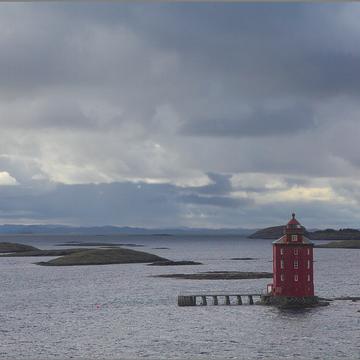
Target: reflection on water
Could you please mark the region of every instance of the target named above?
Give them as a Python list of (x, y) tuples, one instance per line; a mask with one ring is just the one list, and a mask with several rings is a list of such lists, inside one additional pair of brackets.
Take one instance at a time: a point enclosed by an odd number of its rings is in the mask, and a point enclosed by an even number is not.
[[(192, 358), (285, 359), (357, 359), (360, 352), (358, 341), (360, 302), (334, 301), (328, 307), (300, 310), (255, 306), (217, 306), (181, 308), (175, 304), (178, 292), (221, 291), (257, 292), (264, 289), (269, 279), (220, 281), (202, 281), (153, 278), (149, 275), (170, 273), (223, 270), (256, 271), (271, 271), (271, 245), (269, 241), (222, 238), (137, 237), (111, 236), (100, 238), (107, 242), (132, 243), (145, 244), (143, 250), (176, 260), (195, 260), (205, 264), (200, 266), (172, 267), (153, 267), (143, 264), (67, 267), (63, 268), (41, 267), (33, 264), (38, 258), (5, 258), (0, 260), (0, 340), (0, 358), (14, 358), (18, 359), (39, 358), (49, 359), (74, 357), (93, 358)], [(318, 295), (326, 297), (349, 295), (359, 295), (359, 251), (315, 249), (315, 287)], [(99, 237), (71, 237), (65, 236), (39, 237), (27, 236), (10, 240), (47, 248), (56, 248), (55, 244), (69, 241), (99, 241)], [(255, 261), (231, 261), (232, 257), (255, 257)]]

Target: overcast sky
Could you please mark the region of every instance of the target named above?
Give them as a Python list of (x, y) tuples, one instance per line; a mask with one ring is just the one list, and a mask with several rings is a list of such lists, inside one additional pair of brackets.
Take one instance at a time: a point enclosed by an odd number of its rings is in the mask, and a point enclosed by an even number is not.
[(360, 227), (360, 46), (360, 3), (271, 4), (195, 3), (172, 4), (168, 3), (40, 3), (0, 4), (0, 223), (57, 223), (77, 225), (101, 225), (106, 224), (151, 227), (260, 227), (285, 223), (293, 210), (305, 227)]

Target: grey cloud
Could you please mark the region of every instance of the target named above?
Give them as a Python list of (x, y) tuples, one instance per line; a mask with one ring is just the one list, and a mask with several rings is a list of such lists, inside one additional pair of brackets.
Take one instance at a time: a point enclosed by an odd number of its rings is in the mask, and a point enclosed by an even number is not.
[(254, 203), (254, 202), (248, 199), (238, 199), (227, 196), (206, 196), (194, 194), (184, 195), (180, 197), (181, 201), (186, 203), (200, 205), (205, 205), (221, 207), (225, 207), (234, 208), (239, 207), (248, 206)]
[(209, 178), (211, 182), (209, 185), (207, 185), (196, 187), (188, 187), (187, 190), (191, 190), (198, 193), (205, 194), (228, 194), (232, 191), (232, 186), (230, 181), (231, 175), (219, 174), (210, 172), (206, 174)]
[[(46, 179), (47, 177), (45, 173), (41, 169), (38, 162), (34, 159), (27, 159), (25, 160), (20, 157), (15, 157), (1, 156), (0, 154), (0, 171), (5, 171), (9, 173), (12, 177), (16, 179), (18, 183), (25, 185), (26, 184), (30, 186), (33, 182), (33, 179), (41, 177), (41, 178)], [(39, 184), (39, 181), (35, 181), (36, 184)]]
[(310, 109), (305, 108), (295, 107), (296, 108), (274, 110), (268, 109), (256, 109), (250, 114), (231, 119), (210, 119), (197, 121), (193, 120), (186, 123), (183, 127), (182, 132), (187, 135), (223, 136), (230, 136), (235, 137), (240, 136), (269, 136), (273, 135), (280, 136), (286, 134), (296, 134), (302, 131), (310, 130), (315, 128), (314, 116)]
[[(317, 94), (322, 95), (337, 94), (341, 92), (358, 94), (358, 55), (353, 51), (352, 44), (342, 43), (339, 47), (328, 45), (329, 35), (334, 35), (335, 39), (339, 37), (338, 33), (345, 30), (336, 21), (340, 8), (337, 4), (316, 5), (300, 4), (231, 4), (160, 4), (113, 4), (106, 6), (99, 4), (55, 5), (34, 6), (13, 4), (7, 7), (7, 17), (17, 15), (34, 24), (30, 27), (15, 27), (15, 36), (3, 44), (4, 48), (1, 64), (2, 83), (8, 87), (12, 84), (23, 88), (28, 81), (29, 85), (58, 84), (100, 86), (138, 83), (142, 77), (149, 80), (145, 70), (150, 66), (151, 51), (175, 53), (179, 57), (180, 63), (177, 85), (184, 91), (185, 81), (198, 95), (207, 93), (209, 84), (216, 83), (225, 88), (223, 96), (230, 98), (237, 96), (285, 96), (289, 92), (307, 97)], [(145, 52), (127, 45), (139, 41)], [(42, 27), (49, 25), (51, 20), (56, 24), (45, 32)], [(132, 58), (127, 56), (128, 52), (135, 50)], [(172, 93), (173, 100), (177, 94), (173, 86)], [(136, 77), (128, 77), (128, 73), (137, 73)], [(122, 31), (131, 36), (120, 36)], [(156, 89), (166, 95), (166, 91)], [(322, 26), (318, 25), (320, 17)]]
[(284, 180), (286, 184), (287, 185), (291, 187), (294, 186), (305, 186), (310, 184), (310, 183), (309, 179), (296, 177), (285, 177)]
[(50, 103), (45, 104), (39, 112), (31, 125), (32, 127), (37, 126), (43, 128), (51, 127), (68, 128), (88, 128), (94, 126), (92, 120), (85, 116), (81, 110), (76, 102), (72, 101), (65, 101), (62, 99), (58, 99)]
[[(82, 224), (86, 225), (95, 224), (148, 225), (157, 224), (162, 227), (171, 224), (178, 216), (179, 211), (176, 202), (172, 200), (174, 196), (174, 187), (167, 185), (154, 185), (127, 183), (114, 183), (110, 184), (69, 185), (55, 184), (52, 188), (48, 188), (47, 191), (35, 192), (28, 188), (22, 187), (0, 187), (1, 208), (3, 214), (15, 220), (20, 217), (25, 220), (29, 220), (41, 222), (45, 220), (55, 222)], [(18, 211), (19, 217), (15, 216)]]
[[(151, 184), (126, 182), (107, 184), (68, 185), (40, 182), (37, 187), (21, 186), (0, 186), (0, 218), (3, 222), (44, 223), (61, 223), (77, 225), (100, 225), (109, 224), (156, 227), (191, 226), (201, 226), (218, 227), (222, 226), (237, 227), (255, 227), (270, 226), (284, 223), (294, 210), (298, 217), (306, 227), (354, 227), (360, 220), (355, 204), (335, 203), (330, 206), (328, 202), (320, 201), (287, 201), (262, 205), (254, 203), (252, 198), (235, 198), (230, 195), (216, 195), (193, 192), (192, 188), (187, 188), (166, 184)], [(343, 193), (358, 195), (360, 189), (347, 186)]]
[[(359, 207), (360, 203), (360, 184), (356, 181), (345, 181), (334, 180), (332, 181), (332, 185), (336, 190), (337, 194), (351, 200), (352, 202), (356, 202)], [(355, 212), (358, 213), (357, 209)], [(360, 228), (360, 224), (358, 227)]]
[(230, 181), (231, 175), (212, 173), (207, 173), (207, 175), (212, 182), (208, 185), (196, 187), (189, 187), (183, 188), (182, 193), (179, 197), (180, 201), (188, 204), (212, 206), (230, 208), (245, 207), (254, 203), (249, 198), (235, 198), (230, 195), (233, 190), (232, 185)]
[[(143, 182), (116, 182), (108, 184), (90, 184), (68, 185), (38, 181), (29, 186), (0, 186), (0, 195), (1, 211), (0, 218), (18, 220), (47, 221), (87, 225), (96, 224), (112, 224), (140, 226), (173, 226), (178, 223), (186, 224), (183, 215), (185, 210), (184, 205), (191, 204), (202, 206), (215, 206), (221, 208), (234, 208), (247, 206), (251, 204), (250, 200), (233, 198), (229, 196), (209, 195), (201, 195), (201, 186), (198, 194), (193, 192), (193, 188), (179, 187), (168, 184), (147, 184)], [(222, 179), (220, 175), (213, 174), (214, 178)]]

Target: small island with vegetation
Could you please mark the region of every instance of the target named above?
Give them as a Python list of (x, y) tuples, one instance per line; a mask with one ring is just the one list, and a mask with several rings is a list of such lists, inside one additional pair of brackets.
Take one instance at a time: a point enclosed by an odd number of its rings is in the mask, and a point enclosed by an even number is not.
[(62, 266), (85, 265), (95, 265), (118, 264), (141, 263), (146, 263), (160, 261), (166, 261), (167, 259), (149, 253), (137, 251), (131, 249), (117, 248), (100, 248), (96, 249), (83, 249), (79, 251), (44, 262), (38, 262), (37, 265), (52, 266)]
[[(36, 263), (37, 265), (50, 266), (64, 266), (87, 265), (123, 264), (138, 263), (148, 263), (152, 266), (169, 266), (192, 265), (203, 265), (199, 262), (183, 260), (179, 261), (173, 261), (156, 255), (141, 251), (123, 248), (116, 244), (110, 244), (96, 248), (78, 248), (42, 250), (33, 246), (15, 243), (3, 242), (0, 245), (0, 257), (31, 257), (52, 256), (57, 258), (46, 261), (41, 261)], [(91, 246), (98, 246), (102, 243), (85, 243)], [(81, 243), (76, 243), (76, 246), (81, 246)]]
[(140, 251), (118, 247), (89, 249), (85, 248), (77, 248), (57, 250), (42, 250), (32, 246), (14, 243), (8, 243), (4, 242), (0, 244), (0, 249), (1, 257), (21, 257), (60, 256), (48, 261), (37, 262), (38, 265), (51, 266), (63, 266), (86, 265), (122, 264), (133, 263), (152, 263), (168, 261), (168, 259), (152, 254)]
[(19, 253), (29, 251), (31, 251), (40, 250), (35, 247), (28, 245), (15, 243), (7, 242), (1, 242), (0, 245), (0, 254), (3, 253)]
[(345, 240), (341, 241), (333, 241), (329, 243), (323, 244), (315, 245), (316, 248), (332, 248), (351, 249), (360, 249), (360, 240)]

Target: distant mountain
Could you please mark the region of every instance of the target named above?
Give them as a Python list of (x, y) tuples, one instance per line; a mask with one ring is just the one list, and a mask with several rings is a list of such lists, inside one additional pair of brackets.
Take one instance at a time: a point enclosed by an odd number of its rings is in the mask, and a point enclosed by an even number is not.
[[(356, 229), (338, 229), (340, 230), (330, 229), (322, 230), (308, 231), (304, 229), (305, 233), (305, 236), (313, 240), (360, 240), (360, 231)], [(284, 233), (284, 225), (280, 226), (269, 227), (259, 230), (252, 234), (247, 237), (255, 239), (277, 239), (281, 237)]]
[(253, 229), (244, 229), (240, 228), (234, 229), (225, 229), (189, 228), (170, 228), (166, 229), (162, 228), (151, 229), (134, 227), (102, 226), (86, 227), (80, 227), (61, 225), (24, 225), (6, 224), (4, 225), (0, 225), (0, 234), (58, 234), (64, 235), (68, 234), (93, 235), (112, 235), (116, 234), (127, 235), (152, 235), (156, 236), (187, 235), (206, 235), (213, 236), (230, 235), (247, 236), (253, 232)]
[[(284, 226), (275, 226), (262, 229), (255, 232), (253, 229), (245, 229), (241, 228), (231, 229), (226, 228), (218, 229), (196, 228), (189, 228), (185, 227), (179, 228), (156, 228), (152, 229), (136, 227), (103, 226), (83, 227), (70, 226), (54, 224), (46, 225), (24, 225), (6, 224), (0, 226), (0, 234), (39, 234), (68, 235), (72, 234), (85, 235), (137, 235), (160, 236), (170, 236), (174, 235), (183, 236), (189, 235), (198, 236), (244, 236), (254, 239), (279, 239), (283, 234), (283, 230)], [(330, 229), (323, 230), (305, 231), (307, 237), (314, 240), (360, 240), (360, 231), (356, 229), (342, 229), (338, 230)]]

